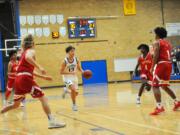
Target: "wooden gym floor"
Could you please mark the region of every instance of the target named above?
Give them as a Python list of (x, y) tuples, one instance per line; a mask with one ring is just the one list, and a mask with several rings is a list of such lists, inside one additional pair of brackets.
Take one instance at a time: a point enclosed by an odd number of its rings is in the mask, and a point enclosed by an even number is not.
[[(37, 100), (33, 100), (30, 96), (27, 96), (26, 107), (15, 110), (3, 115), (0, 115), (0, 135), (180, 135), (180, 112), (172, 112), (173, 103), (171, 99), (163, 92), (163, 104), (165, 105), (166, 111), (165, 113), (159, 116), (149, 116), (149, 112), (151, 112), (154, 108), (154, 100), (152, 92), (145, 92), (142, 98), (142, 104), (139, 106), (135, 104), (136, 95), (140, 84), (133, 84), (129, 82), (127, 83), (121, 83), (105, 85), (91, 85), (93, 86), (80, 87), (80, 94), (78, 100), (79, 112), (72, 112), (71, 107), (71, 101), (69, 95), (64, 99), (61, 98), (63, 88), (50, 89), (44, 90), (49, 99), (49, 103), (55, 116), (60, 120), (66, 121), (67, 125), (65, 128), (55, 129), (48, 130), (47, 125), (48, 127), (47, 119), (41, 108), (40, 104)], [(172, 88), (176, 91), (177, 95), (180, 97), (180, 84), (176, 83), (177, 84), (172, 84)], [(2, 101), (0, 101), (0, 106), (2, 109)], [(1, 100), (5, 96), (1, 95)]]

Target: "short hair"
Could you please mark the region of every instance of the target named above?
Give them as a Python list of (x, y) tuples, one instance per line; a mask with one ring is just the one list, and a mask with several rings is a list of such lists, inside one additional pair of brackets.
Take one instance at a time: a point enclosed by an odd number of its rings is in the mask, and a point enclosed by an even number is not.
[(167, 30), (165, 28), (161, 27), (156, 27), (154, 30), (155, 34), (160, 38), (166, 38), (167, 36)]
[(149, 51), (149, 46), (146, 44), (140, 44), (137, 48), (138, 50), (143, 49), (147, 51), (148, 53)]
[(14, 50), (13, 50), (9, 52), (9, 56), (10, 58), (15, 54), (18, 52)]
[(72, 50), (75, 50), (75, 47), (74, 47), (70, 45), (71, 46), (69, 46), (65, 49), (66, 53), (68, 53)]
[(34, 44), (34, 39), (32, 35), (30, 34), (28, 34), (28, 35), (24, 37), (23, 42), (23, 44), (25, 48), (29, 48), (32, 47), (33, 42)]

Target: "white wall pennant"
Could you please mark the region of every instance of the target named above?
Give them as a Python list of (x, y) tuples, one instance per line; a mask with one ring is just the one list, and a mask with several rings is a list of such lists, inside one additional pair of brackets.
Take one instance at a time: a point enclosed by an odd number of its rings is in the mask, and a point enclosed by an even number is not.
[(33, 25), (34, 23), (34, 16), (30, 15), (31, 16), (27, 16), (27, 22), (29, 25)]
[(55, 24), (56, 22), (56, 15), (51, 15), (49, 16), (50, 22), (51, 24)]
[(43, 34), (46, 38), (47, 37), (50, 35), (50, 31), (49, 27), (45, 27), (44, 29), (43, 27)]
[(64, 27), (60, 27), (59, 30), (60, 35), (63, 37), (66, 35), (66, 27), (62, 26)]
[(27, 23), (26, 16), (20, 16), (20, 24), (23, 26)]
[(35, 33), (34, 28), (28, 28), (28, 34), (32, 34), (34, 37)]
[(27, 28), (21, 28), (20, 31), (21, 32), (21, 36), (23, 36), (27, 35)]
[(41, 20), (41, 16), (39, 15), (37, 15), (33, 18), (35, 18), (35, 24), (40, 25), (42, 21)]
[(61, 14), (59, 15), (57, 15), (57, 23), (62, 24), (64, 20), (64, 16)]
[(42, 28), (35, 28), (35, 32), (37, 37), (42, 37), (43, 31), (42, 33)]
[(46, 26), (49, 22), (49, 16), (47, 15), (43, 15), (42, 17), (42, 21)]

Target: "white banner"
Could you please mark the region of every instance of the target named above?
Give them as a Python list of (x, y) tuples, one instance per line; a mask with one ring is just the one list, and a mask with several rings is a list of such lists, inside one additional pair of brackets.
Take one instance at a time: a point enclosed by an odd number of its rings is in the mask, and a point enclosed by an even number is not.
[(33, 18), (35, 18), (35, 23), (36, 25), (40, 25), (42, 21), (41, 20), (41, 16), (39, 15), (37, 15)]
[(44, 29), (43, 27), (43, 34), (46, 38), (47, 37), (50, 35), (50, 31), (49, 27), (45, 27)]
[(63, 37), (66, 35), (66, 27), (60, 27), (59, 30), (60, 35)]
[(23, 26), (27, 23), (26, 16), (20, 16), (20, 24)]
[(37, 37), (42, 37), (43, 31), (42, 33), (42, 28), (35, 28), (35, 32)]
[(29, 25), (33, 25), (34, 23), (34, 16), (27, 16), (27, 22)]
[(49, 16), (50, 22), (51, 24), (55, 24), (56, 22), (56, 15), (51, 15)]
[(62, 24), (64, 20), (64, 16), (61, 14), (59, 15), (57, 15), (57, 23)]
[(43, 15), (42, 17), (42, 21), (45, 25), (49, 24), (49, 16), (47, 15)]

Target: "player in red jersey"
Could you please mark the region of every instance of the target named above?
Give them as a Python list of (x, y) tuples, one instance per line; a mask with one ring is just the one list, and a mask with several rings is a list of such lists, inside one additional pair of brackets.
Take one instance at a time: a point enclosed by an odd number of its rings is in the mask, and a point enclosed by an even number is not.
[[(8, 103), (8, 100), (11, 94), (14, 87), (14, 86), (16, 75), (18, 65), (17, 52), (14, 50), (9, 53), (10, 60), (8, 64), (8, 79), (6, 88), (5, 97), (5, 101), (4, 105), (8, 105), (9, 101)], [(23, 101), (21, 104), (21, 107), (24, 107)]]
[(139, 90), (138, 95), (136, 102), (138, 104), (142, 103), (140, 101), (140, 99), (145, 88), (146, 89), (149, 91), (151, 88), (151, 84), (150, 86), (152, 79), (152, 73), (151, 75), (150, 70), (152, 66), (152, 57), (149, 51), (149, 46), (145, 44), (140, 44), (142, 45), (139, 45), (137, 49), (141, 51), (141, 55), (138, 60), (137, 66), (136, 66), (134, 74), (135, 73), (136, 73), (138, 69), (139, 65), (140, 67), (140, 75), (142, 82), (142, 84)]
[(154, 95), (157, 103), (157, 105), (155, 109), (152, 113), (149, 114), (153, 115), (157, 115), (165, 111), (164, 108), (161, 103), (161, 97), (160, 86), (174, 101), (174, 106), (173, 110), (175, 111), (179, 109), (180, 107), (180, 101), (178, 101), (175, 94), (168, 86), (169, 86), (169, 82), (172, 69), (171, 56), (170, 57), (171, 51), (171, 44), (166, 40), (165, 39), (167, 36), (167, 32), (165, 28), (161, 27), (157, 27), (154, 31), (156, 36), (156, 40), (154, 44), (153, 43), (154, 50), (153, 65), (151, 71), (153, 74), (153, 79), (152, 83)]
[[(41, 103), (45, 113), (46, 113), (47, 116), (49, 121), (49, 125), (48, 128), (55, 128), (64, 127), (65, 125), (65, 123), (61, 122), (61, 123), (54, 121), (56, 120), (52, 117), (50, 107), (49, 107), (47, 99), (41, 89), (36, 83), (33, 78), (33, 76), (34, 76), (47, 80), (52, 80), (52, 78), (48, 76), (44, 75), (46, 74), (46, 71), (36, 62), (35, 53), (35, 47), (34, 40), (32, 36), (33, 35), (29, 35), (25, 37), (23, 41), (23, 52), (18, 66), (16, 79), (15, 80), (15, 88), (14, 103), (5, 107), (1, 110), (1, 113), (4, 113), (10, 110), (17, 108), (20, 104), (23, 99), (24, 99), (26, 94), (32, 94), (30, 95), (34, 98), (38, 98)], [(34, 71), (34, 67), (35, 68), (42, 74), (38, 74), (40, 73)]]
[(10, 95), (11, 95), (13, 87), (14, 87), (14, 85), (16, 74), (18, 63), (17, 59), (17, 55), (16, 51), (11, 51), (9, 54), (10, 60), (8, 64), (8, 79), (6, 88), (5, 97), (5, 105), (8, 104), (8, 100)]

